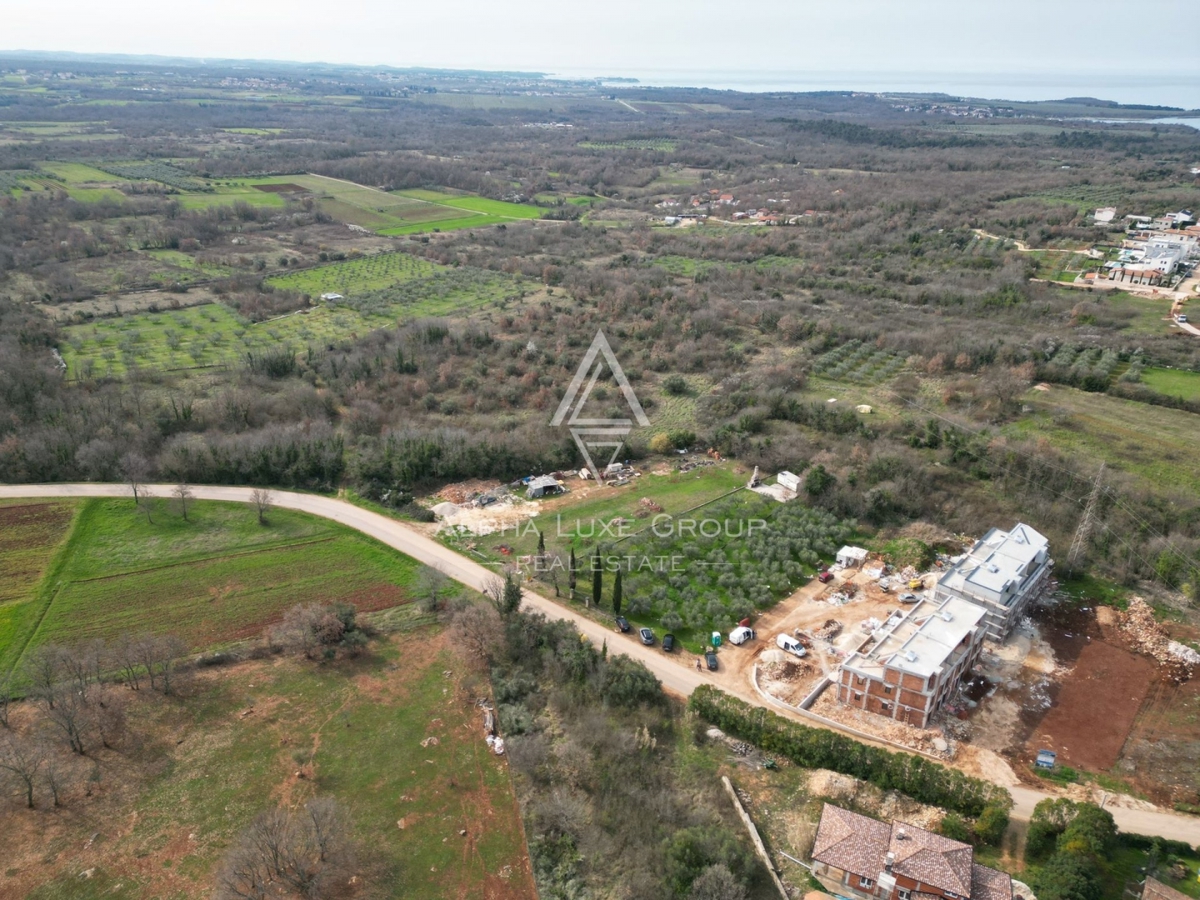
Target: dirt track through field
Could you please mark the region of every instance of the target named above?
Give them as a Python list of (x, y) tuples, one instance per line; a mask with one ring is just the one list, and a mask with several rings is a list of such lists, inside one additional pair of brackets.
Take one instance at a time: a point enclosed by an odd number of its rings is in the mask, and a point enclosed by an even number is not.
[[(423, 535), (406, 524), (333, 498), (285, 491), (271, 491), (274, 505), (330, 519), (355, 529), (427, 565), (436, 566), (446, 574), (474, 590), (481, 590), (494, 572)], [(526, 589), (523, 603), (553, 619), (567, 619), (597, 647), (606, 642), (614, 652), (624, 653), (646, 665), (660, 679), (667, 690), (684, 698), (709, 677), (656, 651)], [(1176, 839), (1200, 845), (1200, 819), (1162, 811), (1116, 807), (1111, 810), (1121, 830)], [(128, 485), (121, 484), (70, 483), (38, 485), (0, 485), (0, 498), (59, 497), (130, 497)], [(196, 499), (248, 503), (253, 487), (192, 486)], [(1024, 820), (1031, 816), (1035, 803), (1052, 795), (1024, 787), (1009, 787), (1015, 802), (1012, 817)], [(732, 693), (757, 706), (766, 705), (747, 684)], [(148, 485), (155, 496), (169, 496), (174, 485)], [(776, 713), (813, 727), (813, 722), (774, 708)]]

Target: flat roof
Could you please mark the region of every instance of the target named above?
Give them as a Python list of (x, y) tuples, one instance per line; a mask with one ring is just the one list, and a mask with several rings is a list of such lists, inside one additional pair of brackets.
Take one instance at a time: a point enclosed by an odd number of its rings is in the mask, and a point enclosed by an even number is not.
[(939, 579), (939, 584), (956, 591), (968, 592), (972, 585), (997, 594), (1002, 594), (1007, 586), (1014, 582), (1021, 582), (1029, 573), (1029, 565), (1048, 550), (1048, 540), (1033, 528), (1019, 522), (1012, 530), (1007, 532), (993, 528)]
[(884, 626), (885, 631), (867, 652), (851, 654), (843, 664), (849, 668), (871, 674), (882, 674), (882, 669), (890, 667), (925, 679), (939, 671), (965, 638), (974, 631), (986, 614), (982, 607), (957, 597), (951, 597), (939, 602), (924, 599), (894, 624)]

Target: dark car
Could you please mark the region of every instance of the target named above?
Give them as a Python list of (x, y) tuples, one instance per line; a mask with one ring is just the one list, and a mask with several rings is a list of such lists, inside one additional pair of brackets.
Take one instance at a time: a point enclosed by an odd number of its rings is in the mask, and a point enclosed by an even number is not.
[(662, 642), (662, 649), (666, 652), (672, 652), (675, 646), (675, 635), (668, 633), (664, 635)]
[(650, 646), (655, 643), (655, 636), (653, 631), (649, 628), (643, 628), (639, 629), (639, 636), (643, 644)]
[(630, 624), (626, 618), (622, 616), (617, 616), (615, 622), (619, 631), (623, 633), (628, 633), (631, 629)]
[(818, 577), (819, 583), (826, 584), (832, 581), (834, 576), (829, 570), (824, 570), (819, 573)]
[(705, 656), (707, 667), (709, 671), (716, 671), (718, 668), (718, 660), (716, 652), (710, 649), (706, 651)]

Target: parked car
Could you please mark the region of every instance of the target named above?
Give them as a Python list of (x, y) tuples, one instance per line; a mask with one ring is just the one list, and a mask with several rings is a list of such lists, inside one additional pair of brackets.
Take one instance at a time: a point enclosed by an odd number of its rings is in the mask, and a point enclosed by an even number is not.
[(914, 603), (918, 602), (918, 596), (913, 593), (901, 593), (898, 598), (902, 603)]
[(711, 671), (717, 671), (718, 667), (718, 660), (716, 650), (708, 649), (705, 654), (705, 658), (708, 670)]
[(746, 626), (739, 626), (730, 631), (729, 636), (730, 644), (740, 645), (748, 641), (755, 639), (756, 635), (753, 629)]
[(655, 636), (653, 631), (649, 628), (644, 627), (639, 630), (639, 636), (643, 644), (649, 646), (653, 645), (655, 642)]
[(785, 634), (779, 634), (776, 639), (776, 643), (779, 648), (798, 657), (802, 657), (806, 656), (807, 652), (803, 645), (795, 639)]
[(1182, 323), (1188, 323), (1188, 316), (1185, 314), (1178, 314), (1176, 317), (1177, 322)]
[(829, 570), (822, 570), (818, 576), (819, 583), (826, 584), (832, 581), (834, 576)]
[(615, 621), (617, 627), (621, 633), (629, 633), (631, 629), (630, 624), (626, 618), (622, 616), (617, 616)]
[(664, 635), (662, 642), (662, 648), (664, 652), (672, 652), (675, 646), (675, 635), (668, 633)]

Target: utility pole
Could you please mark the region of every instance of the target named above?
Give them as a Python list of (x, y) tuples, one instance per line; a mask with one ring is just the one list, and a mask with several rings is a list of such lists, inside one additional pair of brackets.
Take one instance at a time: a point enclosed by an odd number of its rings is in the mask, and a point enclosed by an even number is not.
[(1066, 568), (1069, 573), (1074, 573), (1078, 561), (1085, 551), (1088, 539), (1094, 524), (1095, 512), (1102, 489), (1102, 481), (1106, 464), (1102, 462), (1096, 477), (1084, 511), (1076, 531), (1067, 557)]

